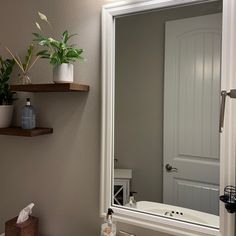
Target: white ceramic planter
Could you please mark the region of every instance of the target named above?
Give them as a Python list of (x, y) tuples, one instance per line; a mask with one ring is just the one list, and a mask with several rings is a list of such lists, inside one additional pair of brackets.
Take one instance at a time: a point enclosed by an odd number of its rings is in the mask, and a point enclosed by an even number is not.
[(62, 64), (57, 66), (53, 68), (53, 82), (56, 83), (72, 83), (73, 81), (73, 64), (68, 64), (64, 63)]
[(10, 126), (11, 126), (12, 119), (13, 113), (13, 109), (14, 109), (13, 105), (0, 105), (0, 128), (6, 128)]

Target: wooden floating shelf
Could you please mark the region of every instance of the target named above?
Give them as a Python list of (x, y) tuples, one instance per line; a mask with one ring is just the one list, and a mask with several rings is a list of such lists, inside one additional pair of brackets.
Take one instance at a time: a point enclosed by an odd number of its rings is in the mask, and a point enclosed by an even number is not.
[(89, 90), (89, 86), (87, 85), (72, 83), (53, 83), (51, 84), (36, 84), (18, 85), (10, 85), (10, 87), (11, 91), (18, 92), (31, 92), (35, 93), (52, 92), (88, 92)]
[(53, 129), (51, 128), (37, 128), (29, 130), (26, 130), (19, 127), (10, 127), (8, 128), (0, 128), (0, 135), (20, 136), (27, 137), (33, 137), (47, 134), (51, 134), (53, 133)]

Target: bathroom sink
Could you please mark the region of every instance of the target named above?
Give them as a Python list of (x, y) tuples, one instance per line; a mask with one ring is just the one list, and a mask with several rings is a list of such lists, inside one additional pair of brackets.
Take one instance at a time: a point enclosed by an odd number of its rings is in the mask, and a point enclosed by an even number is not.
[(114, 178), (119, 179), (132, 179), (132, 169), (115, 169), (114, 172)]
[(159, 203), (144, 201), (140, 201), (138, 202), (137, 203), (137, 209), (143, 211), (160, 215), (170, 218), (186, 221), (205, 225), (217, 228), (219, 228), (219, 216), (194, 210), (189, 209), (181, 207), (170, 205)]

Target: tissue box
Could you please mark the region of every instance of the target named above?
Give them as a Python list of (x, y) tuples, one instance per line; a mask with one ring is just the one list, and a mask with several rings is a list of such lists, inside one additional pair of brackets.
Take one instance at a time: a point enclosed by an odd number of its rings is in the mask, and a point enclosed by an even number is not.
[(38, 228), (39, 222), (38, 218), (31, 216), (30, 216), (28, 220), (20, 224), (18, 224), (16, 223), (17, 219), (17, 217), (14, 218), (10, 220), (5, 223), (5, 236), (39, 236)]

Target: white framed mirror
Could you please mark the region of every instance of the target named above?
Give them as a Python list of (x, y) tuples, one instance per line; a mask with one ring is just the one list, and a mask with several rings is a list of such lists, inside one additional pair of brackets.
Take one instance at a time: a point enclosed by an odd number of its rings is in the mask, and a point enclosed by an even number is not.
[(235, 137), (236, 99), (226, 98), (224, 125), (223, 132), (219, 133), (221, 102), (221, 91), (236, 88), (236, 67), (234, 66), (236, 54), (236, 31), (233, 24), (236, 19), (236, 4), (234, 0), (150, 0), (146, 1), (122, 1), (104, 6), (102, 16), (102, 124), (101, 167), (101, 215), (104, 215), (109, 206), (113, 209), (117, 220), (171, 234), (188, 236), (193, 235), (205, 236), (209, 235), (234, 236), (235, 214), (229, 214), (219, 199), (226, 185), (235, 185)]

